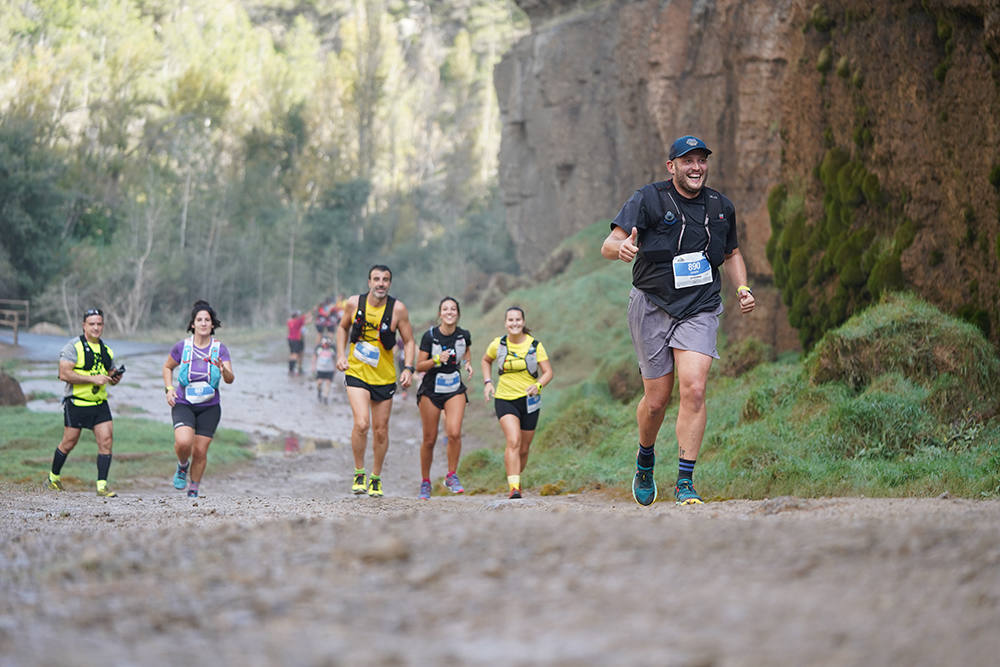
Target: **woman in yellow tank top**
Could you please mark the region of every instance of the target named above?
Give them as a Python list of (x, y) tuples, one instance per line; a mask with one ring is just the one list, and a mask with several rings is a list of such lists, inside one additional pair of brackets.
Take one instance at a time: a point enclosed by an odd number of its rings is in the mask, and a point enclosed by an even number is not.
[[(541, 406), (541, 390), (553, 379), (553, 370), (543, 345), (531, 336), (530, 330), (525, 326), (524, 310), (517, 306), (512, 306), (505, 311), (506, 335), (494, 339), (489, 345), (482, 359), (482, 369), (484, 380), (484, 395), (487, 401), (494, 397), (495, 412), (506, 440), (504, 459), (511, 499), (521, 498), (521, 475), (526, 465), (530, 446), (536, 428)], [(498, 361), (498, 380), (495, 388), (491, 377), (493, 361)]]

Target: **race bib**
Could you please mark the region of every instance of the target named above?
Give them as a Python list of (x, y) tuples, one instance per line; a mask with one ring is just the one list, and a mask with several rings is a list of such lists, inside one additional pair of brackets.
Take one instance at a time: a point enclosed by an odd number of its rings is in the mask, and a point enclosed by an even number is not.
[(713, 279), (711, 266), (704, 252), (700, 251), (675, 256), (672, 263), (674, 276), (675, 288), (679, 289), (711, 283)]
[(460, 372), (455, 371), (450, 373), (438, 373), (435, 378), (434, 389), (435, 393), (453, 393), (458, 390), (461, 384)]
[(328, 354), (324, 353), (324, 354), (317, 355), (316, 364), (316, 370), (319, 371), (328, 372), (335, 371), (336, 367), (335, 364), (335, 360), (332, 354)]
[(366, 341), (360, 341), (355, 344), (353, 353), (354, 357), (374, 368), (378, 366), (380, 355), (379, 348)]
[(202, 381), (195, 381), (185, 386), (185, 400), (191, 404), (200, 404), (211, 400), (215, 395), (215, 389), (208, 382)]
[(541, 403), (541, 397), (540, 393), (535, 395), (526, 397), (527, 401), (526, 410), (528, 414), (536, 412), (540, 409)]

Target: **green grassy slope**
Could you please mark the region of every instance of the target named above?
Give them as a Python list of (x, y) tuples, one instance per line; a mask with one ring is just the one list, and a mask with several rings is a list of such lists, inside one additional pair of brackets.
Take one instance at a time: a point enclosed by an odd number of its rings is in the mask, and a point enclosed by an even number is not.
[[(731, 378), (722, 372), (735, 356), (763, 347), (751, 344), (732, 351), (719, 344), (723, 359), (712, 367), (708, 400), (709, 422), (695, 478), (705, 498), (843, 495), (893, 496), (950, 494), (968, 497), (1000, 496), (1000, 421), (997, 417), (1000, 371), (997, 352), (975, 329), (911, 296), (893, 295), (829, 333), (806, 359), (789, 354)], [(601, 259), (598, 249), (608, 227), (600, 222), (568, 239), (562, 247), (572, 249), (575, 260), (551, 282), (515, 290), (487, 313), (467, 312), (462, 323), (474, 333), (474, 360), (492, 337), (502, 334), (503, 309), (514, 302), (526, 308), (528, 324), (551, 354), (556, 378), (544, 394), (543, 414), (522, 483), (537, 493), (557, 493), (604, 487), (626, 496), (634, 467), (637, 433), (634, 413), (642, 391), (625, 317), (630, 267)], [(464, 457), (461, 468), (468, 490), (496, 492), (505, 490), (500, 430), (492, 416), (470, 417), (467, 427), (493, 444)], [(673, 431), (677, 402), (676, 390), (658, 441), (657, 480), (662, 489), (671, 489), (676, 473), (676, 442)], [(472, 400), (481, 399), (478, 376), (472, 386)]]
[[(0, 479), (17, 483), (41, 485), (51, 465), (53, 453), (62, 436), (63, 426), (58, 414), (31, 412), (22, 407), (0, 407), (0, 421), (4, 425), (0, 435)], [(112, 487), (134, 479), (160, 476), (168, 486), (177, 459), (173, 451), (173, 435), (169, 425), (144, 419), (114, 416), (115, 438), (109, 481)], [(92, 431), (84, 430), (78, 443), (67, 459), (62, 471), (63, 484), (70, 490), (92, 489), (96, 475), (96, 443)], [(209, 451), (209, 474), (218, 474), (234, 466), (242, 465), (254, 457), (247, 435), (231, 429), (219, 428)]]

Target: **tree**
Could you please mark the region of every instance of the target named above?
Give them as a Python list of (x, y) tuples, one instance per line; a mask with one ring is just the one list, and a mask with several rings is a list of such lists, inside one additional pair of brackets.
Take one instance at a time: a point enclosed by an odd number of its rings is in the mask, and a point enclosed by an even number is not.
[(65, 172), (58, 153), (37, 144), (36, 126), (32, 120), (8, 116), (0, 119), (0, 238), (2, 245), (0, 256), (0, 291), (13, 297), (26, 298), (38, 292), (59, 273), (65, 263), (64, 246), (64, 226), (67, 218), (68, 198), (60, 183)]

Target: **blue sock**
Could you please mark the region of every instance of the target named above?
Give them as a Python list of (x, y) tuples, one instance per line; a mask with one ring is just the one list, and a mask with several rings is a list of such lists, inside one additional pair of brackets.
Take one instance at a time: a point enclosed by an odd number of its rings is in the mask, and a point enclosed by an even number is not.
[(640, 442), (637, 458), (637, 466), (644, 468), (653, 468), (655, 464), (655, 455), (654, 451), (655, 443), (653, 446), (645, 447)]
[(696, 462), (695, 460), (690, 460), (682, 458), (679, 458), (679, 465), (678, 480), (683, 479), (693, 479), (693, 473)]

